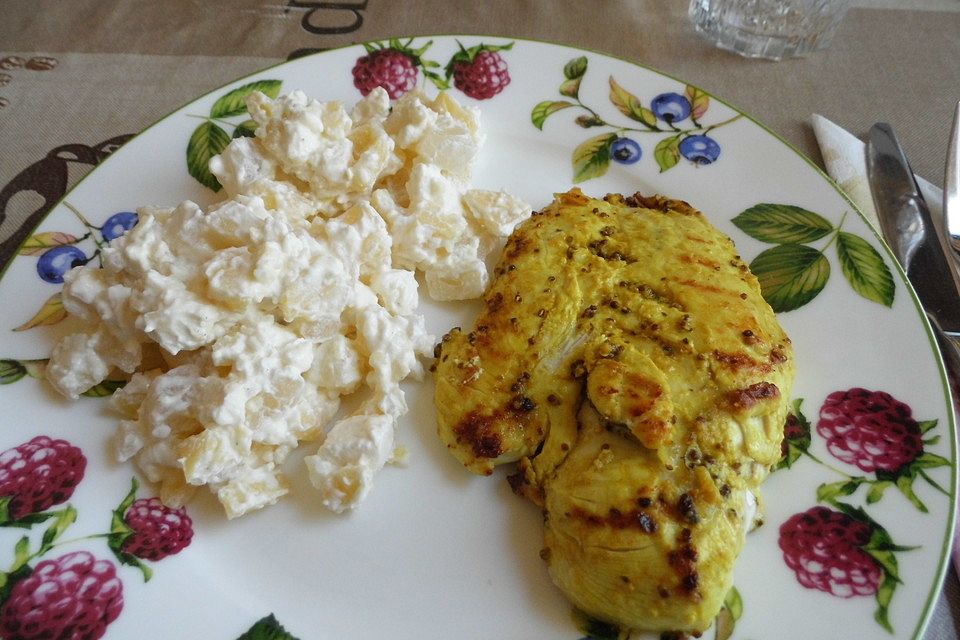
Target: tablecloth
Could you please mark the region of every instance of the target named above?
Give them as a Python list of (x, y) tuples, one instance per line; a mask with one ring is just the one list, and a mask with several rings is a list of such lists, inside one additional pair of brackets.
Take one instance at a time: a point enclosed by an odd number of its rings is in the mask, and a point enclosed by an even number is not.
[[(686, 18), (687, 0), (491, 0), (483, 3), (458, 0), (381, 1), (377, 0), (124, 0), (4, 0), (0, 5), (0, 264), (9, 256), (43, 216), (75, 182), (130, 137), (189, 100), (238, 77), (311, 52), (389, 36), (463, 33), (545, 40), (591, 49), (641, 63), (696, 84), (747, 112), (821, 166), (822, 162), (808, 119), (816, 111), (854, 133), (863, 133), (877, 120), (889, 121), (897, 130), (918, 174), (941, 185), (950, 112), (960, 95), (960, 1), (942, 0), (908, 3), (860, 1), (848, 14), (831, 48), (806, 57), (777, 63), (745, 59), (712, 47), (694, 34)], [(958, 639), (960, 592), (955, 574), (949, 573), (925, 640)]]

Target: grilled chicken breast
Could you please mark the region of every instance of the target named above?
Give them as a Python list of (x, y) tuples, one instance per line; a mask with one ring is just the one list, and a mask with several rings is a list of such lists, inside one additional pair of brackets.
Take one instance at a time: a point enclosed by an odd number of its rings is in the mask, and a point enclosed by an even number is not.
[(520, 225), (510, 237), (475, 326), (468, 333), (455, 328), (442, 339), (434, 376), (439, 435), (450, 451), (472, 472), (489, 475), (497, 464), (518, 462), (510, 484), (545, 510), (545, 557), (551, 578), (579, 609), (602, 620), (639, 630), (699, 632), (711, 625), (731, 584), (733, 567), (748, 529), (759, 486), (778, 459), (794, 370), (791, 344), (731, 241), (686, 203), (659, 197), (611, 195), (595, 201), (575, 188)]

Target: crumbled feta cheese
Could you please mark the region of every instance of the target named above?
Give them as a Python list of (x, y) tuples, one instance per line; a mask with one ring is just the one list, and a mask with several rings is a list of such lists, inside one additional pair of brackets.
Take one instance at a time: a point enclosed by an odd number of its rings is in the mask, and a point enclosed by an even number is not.
[[(100, 260), (70, 271), (65, 278), (63, 307), (88, 326), (57, 343), (46, 369), (49, 380), (64, 395), (75, 397), (119, 369), (133, 375), (126, 387), (115, 394), (111, 403), (121, 419), (114, 442), (117, 459), (133, 460), (167, 503), (181, 505), (198, 485), (211, 488), (231, 518), (276, 502), (289, 489), (280, 469), (291, 451), (305, 441), (322, 442), (305, 463), (323, 504), (336, 512), (355, 507), (370, 490), (374, 476), (393, 456), (395, 423), (408, 410), (400, 382), (424, 376), (422, 361), (432, 355), (434, 341), (420, 315), (416, 272), (422, 272), (428, 293), (439, 301), (480, 296), (489, 280), (484, 261), (531, 208), (506, 193), (470, 189), (470, 174), (483, 140), (478, 109), (463, 106), (445, 92), (432, 99), (415, 90), (392, 104), (385, 91), (377, 88), (350, 109), (337, 102), (319, 102), (298, 91), (273, 99), (256, 92), (247, 101), (257, 137), (235, 139), (208, 165), (223, 187), (224, 200), (204, 209), (189, 201), (172, 208), (140, 208), (138, 225), (101, 250)], [(341, 396), (363, 390), (368, 397), (350, 417), (335, 421)]]

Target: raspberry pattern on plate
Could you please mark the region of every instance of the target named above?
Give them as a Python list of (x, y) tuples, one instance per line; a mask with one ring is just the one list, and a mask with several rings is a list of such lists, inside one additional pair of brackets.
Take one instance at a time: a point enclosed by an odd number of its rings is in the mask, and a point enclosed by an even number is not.
[[(930, 511), (914, 490), (914, 481), (919, 477), (948, 500), (951, 495), (928, 473), (931, 469), (950, 466), (950, 460), (924, 450), (925, 445), (937, 443), (941, 435), (929, 433), (938, 426), (936, 420), (918, 422), (912, 415), (912, 409), (886, 392), (853, 388), (829, 394), (820, 408), (816, 431), (826, 442), (827, 449), (837, 460), (875, 476), (853, 476), (824, 462), (809, 451), (811, 440), (810, 423), (800, 410), (801, 401), (797, 400), (785, 428), (784, 453), (779, 469), (791, 468), (803, 456), (845, 479), (835, 482), (824, 482), (817, 487), (815, 496), (820, 505), (793, 515), (779, 527), (779, 543), (785, 563), (795, 572), (798, 582), (806, 588), (822, 591), (839, 598), (874, 596), (877, 603), (874, 619), (888, 632), (894, 631), (888, 608), (901, 579), (897, 554), (919, 548), (895, 543), (886, 529), (868, 513), (867, 508), (883, 500), (886, 489), (894, 486), (923, 515)], [(866, 487), (865, 507), (855, 507), (844, 500), (858, 492), (861, 487)]]
[[(67, 548), (102, 538), (118, 564), (139, 568), (146, 583), (154, 572), (144, 561), (155, 562), (185, 550), (193, 538), (192, 521), (184, 508), (171, 509), (154, 498), (136, 498), (139, 482), (133, 478), (130, 490), (108, 518), (101, 518), (106, 530), (67, 539), (63, 536), (78, 521), (78, 510), (68, 501), (84, 477), (88, 461), (81, 449), (62, 439), (40, 435), (0, 453), (0, 527), (27, 530), (14, 545), (12, 562), (0, 574), (0, 633), (9, 640), (28, 640), (34, 638), (75, 638), (82, 640), (100, 638), (124, 608), (123, 582), (113, 561), (99, 557), (85, 549), (62, 552)], [(46, 526), (38, 543), (30, 534), (37, 524)]]

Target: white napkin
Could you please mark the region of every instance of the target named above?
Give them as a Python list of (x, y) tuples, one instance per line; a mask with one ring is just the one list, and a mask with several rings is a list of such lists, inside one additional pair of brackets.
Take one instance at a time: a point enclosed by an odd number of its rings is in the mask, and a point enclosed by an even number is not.
[[(858, 207), (879, 232), (879, 224), (867, 176), (865, 145), (860, 139), (826, 118), (814, 113), (811, 117), (811, 123), (826, 166), (827, 172)], [(942, 215), (942, 190), (921, 177), (917, 177), (918, 185), (934, 219)]]
[[(828, 173), (858, 207), (879, 232), (879, 224), (867, 176), (865, 146), (861, 140), (829, 120), (817, 114), (812, 114), (811, 121)], [(922, 178), (917, 177), (917, 183), (934, 219), (942, 215), (942, 190)], [(955, 569), (960, 574), (960, 526), (958, 526), (953, 545), (952, 558)]]

